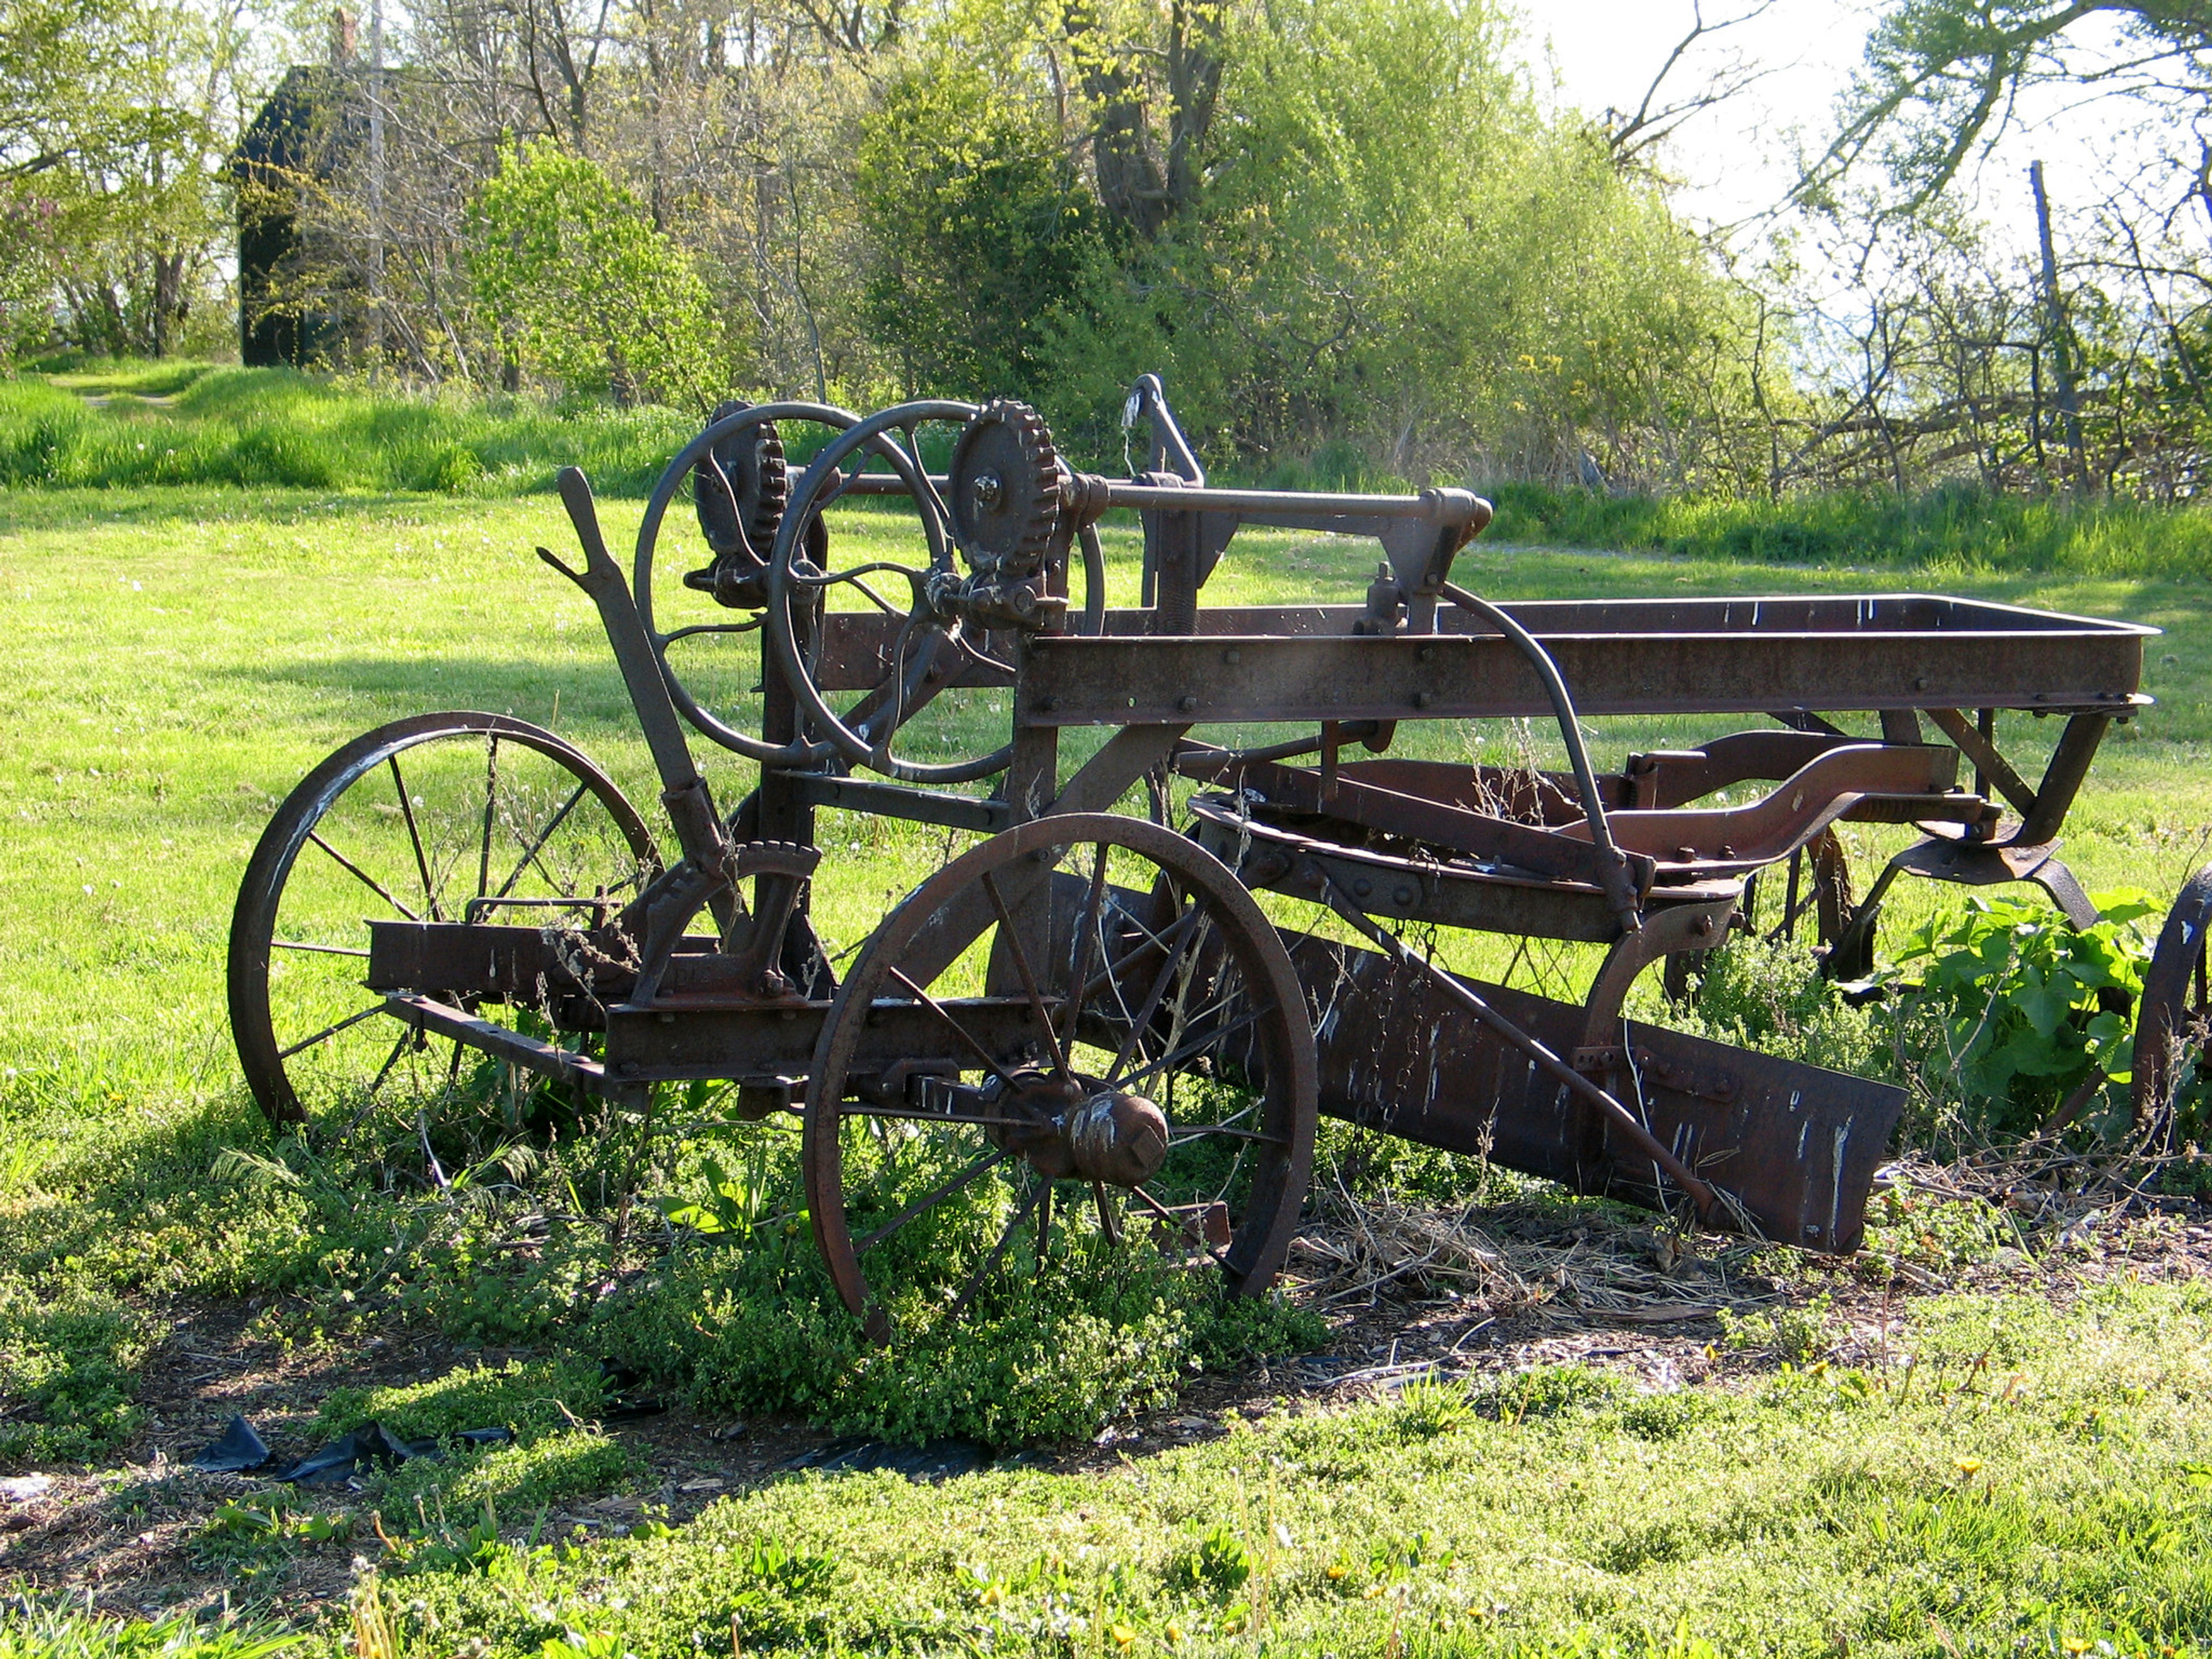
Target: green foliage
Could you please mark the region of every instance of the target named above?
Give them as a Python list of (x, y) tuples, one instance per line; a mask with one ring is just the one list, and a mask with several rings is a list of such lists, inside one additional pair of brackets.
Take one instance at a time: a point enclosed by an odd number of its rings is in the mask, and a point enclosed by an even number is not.
[(1826, 1355), (1831, 1345), (1832, 1304), (1830, 1297), (1821, 1293), (1802, 1304), (1741, 1314), (1723, 1308), (1719, 1314), (1724, 1344), (1729, 1349), (1768, 1354), (1796, 1364), (1808, 1364)]
[(1245, 1586), (1256, 1565), (1254, 1553), (1224, 1522), (1217, 1522), (1201, 1529), (1194, 1529), (1167, 1571), (1166, 1582), (1170, 1587), (1210, 1595), (1224, 1601)]
[(1400, 1431), (1409, 1441), (1431, 1438), (1455, 1428), (1474, 1414), (1474, 1404), (1464, 1382), (1425, 1375), (1407, 1384), (1397, 1392), (1397, 1416)]
[(572, 1358), (462, 1367), (428, 1382), (412, 1384), (333, 1389), (325, 1399), (319, 1417), (325, 1432), (338, 1435), (371, 1421), (380, 1422), (404, 1440), (438, 1437), (475, 1428), (507, 1427), (531, 1437), (598, 1416), (604, 1389), (595, 1365)]
[(692, 406), (702, 415), (720, 399), (727, 383), (727, 356), (708, 293), (686, 249), (655, 228), (634, 198), (593, 161), (541, 138), (520, 147), (483, 186), (470, 210), (470, 270), (478, 298), (497, 319), (511, 352), (573, 391), (611, 392), (620, 404), (644, 399)]
[(901, 383), (909, 392), (982, 398), (1009, 390), (1035, 392), (1050, 379), (1044, 353), (1054, 314), (1081, 303), (1082, 280), (1108, 246), (1098, 210), (1048, 116), (996, 82), (957, 47), (915, 64), (888, 82), (862, 131), (855, 173), (862, 221), (876, 252), (866, 291), (870, 319), (900, 367)]
[(1474, 1389), (1469, 1396), (1474, 1409), (1484, 1416), (1512, 1422), (1601, 1407), (1620, 1396), (1626, 1386), (1612, 1374), (1582, 1364), (1540, 1364), (1505, 1375)]
[(263, 1659), (301, 1647), (306, 1638), (261, 1619), (225, 1613), (204, 1621), (191, 1610), (148, 1619), (125, 1620), (95, 1616), (89, 1597), (82, 1605), (67, 1599), (31, 1595), (12, 1598), (0, 1614), (0, 1659)]
[(1873, 1014), (1849, 1005), (1834, 984), (1821, 975), (1818, 959), (1800, 942), (1731, 935), (1725, 945), (1706, 956), (1689, 1019), (1670, 1009), (1669, 1018), (1721, 1042), (1857, 1075), (1882, 1075), (1892, 1068), (1883, 1035)]
[(1954, 1085), (1970, 1121), (1996, 1133), (2021, 1133), (2038, 1127), (2076, 1086), (2101, 1073), (2123, 1085), (2130, 1073), (2132, 1012), (2149, 959), (2150, 942), (2134, 924), (2155, 908), (2146, 896), (2130, 893), (2107, 898), (2094, 925), (2080, 931), (2049, 908), (2003, 897), (1969, 896), (1961, 911), (1940, 915), (1914, 931), (1881, 978), (1937, 1023), (1941, 1041), (1935, 1061), (1945, 1083)]
[(90, 1459), (130, 1436), (143, 1415), (131, 1401), (138, 1368), (158, 1340), (158, 1324), (107, 1291), (65, 1280), (45, 1295), (17, 1279), (0, 1279), (0, 1462), (20, 1466)]

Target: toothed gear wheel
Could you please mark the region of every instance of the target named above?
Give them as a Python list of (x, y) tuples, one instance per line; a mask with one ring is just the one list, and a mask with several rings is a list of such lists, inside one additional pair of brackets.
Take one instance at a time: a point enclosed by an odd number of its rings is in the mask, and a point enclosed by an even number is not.
[(970, 418), (956, 444), (948, 471), (948, 498), (957, 541), (977, 573), (1016, 579), (1035, 574), (1050, 550), (1061, 525), (1060, 463), (1050, 434), (1036, 410), (1018, 400), (997, 399), (984, 405)]
[[(730, 503), (702, 473), (695, 488), (696, 507), (702, 534), (720, 559), (744, 550), (764, 561), (772, 550), (788, 497), (788, 472), (780, 434), (773, 422), (761, 422), (737, 429), (714, 444), (709, 453), (727, 481), (735, 507), (734, 520), (730, 515)], [(748, 402), (734, 401), (719, 404), (711, 416), (710, 425), (752, 407)]]

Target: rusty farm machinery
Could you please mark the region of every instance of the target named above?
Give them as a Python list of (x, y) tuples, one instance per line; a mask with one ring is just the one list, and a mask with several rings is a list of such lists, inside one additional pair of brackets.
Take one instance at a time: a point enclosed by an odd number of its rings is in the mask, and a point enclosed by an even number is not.
[[(2055, 848), (2061, 824), (2107, 728), (2134, 715), (2146, 628), (1920, 594), (1492, 602), (1452, 580), (1454, 559), (1492, 513), (1473, 493), (1327, 494), (1215, 487), (1148, 376), (1123, 413), (1150, 445), (1127, 479), (1074, 471), (1022, 404), (913, 401), (865, 416), (818, 404), (728, 404), (674, 457), (647, 504), (628, 575), (609, 554), (582, 475), (560, 479), (582, 562), (540, 554), (594, 601), (659, 780), (653, 820), (563, 738), (505, 715), (430, 714), (372, 731), (329, 757), (285, 799), (254, 852), (235, 908), (228, 981), (235, 1042), (255, 1099), (276, 1120), (367, 1112), (381, 1097), (490, 1074), (649, 1120), (657, 1090), (713, 1088), (727, 1121), (800, 1133), (806, 1212), (837, 1292), (879, 1334), (902, 1318), (951, 1316), (1065, 1249), (1143, 1244), (1257, 1291), (1275, 1276), (1300, 1219), (1319, 1114), (1738, 1231), (1826, 1252), (1850, 1252), (1905, 1097), (1899, 1089), (1668, 1030), (1625, 1012), (1646, 969), (1673, 976), (1737, 928), (1811, 934), (1834, 970), (1863, 970), (1894, 878), (2039, 884), (2077, 923), (2094, 915)], [(829, 812), (936, 827), (939, 866), (835, 959), (813, 925)], [(2212, 880), (2198, 878), (2166, 923), (2142, 1009), (2135, 1109), (2147, 1122), (2190, 1075), (2204, 1026)], [(1248, 526), (1381, 549), (1361, 603), (1203, 605)], [(1582, 988), (1545, 995), (1448, 969), (1439, 942), (1478, 935), (1581, 953)], [(1556, 728), (1564, 767), (1406, 756), (1401, 737), (1509, 720)], [(1741, 731), (1597, 769), (1585, 720), (1683, 714), (1749, 717)], [(1855, 901), (1838, 824), (1917, 827)], [(2048, 716), (2057, 735), (2033, 781), (1999, 750), (1999, 714)], [(748, 763), (742, 799), (714, 800), (685, 729)], [(1141, 568), (1110, 572), (1098, 523), (1121, 511), (1142, 526)], [(665, 556), (677, 517), (695, 518), (709, 556), (694, 569)]]

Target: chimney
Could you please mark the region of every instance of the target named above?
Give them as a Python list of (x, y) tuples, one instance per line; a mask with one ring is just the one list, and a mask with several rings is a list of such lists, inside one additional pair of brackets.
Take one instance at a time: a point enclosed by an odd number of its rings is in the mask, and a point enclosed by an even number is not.
[(355, 16), (343, 6), (333, 8), (331, 18), (330, 34), (330, 58), (331, 68), (341, 69), (349, 68), (355, 56), (356, 34)]

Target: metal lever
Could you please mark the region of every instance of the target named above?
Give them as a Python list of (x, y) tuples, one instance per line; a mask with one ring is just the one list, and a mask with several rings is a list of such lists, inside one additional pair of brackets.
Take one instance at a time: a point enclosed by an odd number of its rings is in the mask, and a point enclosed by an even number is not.
[(662, 799), (686, 858), (702, 871), (723, 872), (728, 864), (729, 842), (686, 741), (678, 716), (629, 586), (606, 549), (588, 481), (578, 468), (562, 468), (556, 482), (586, 558), (583, 571), (574, 570), (545, 548), (537, 549), (540, 559), (575, 583), (595, 604), (663, 786)]

